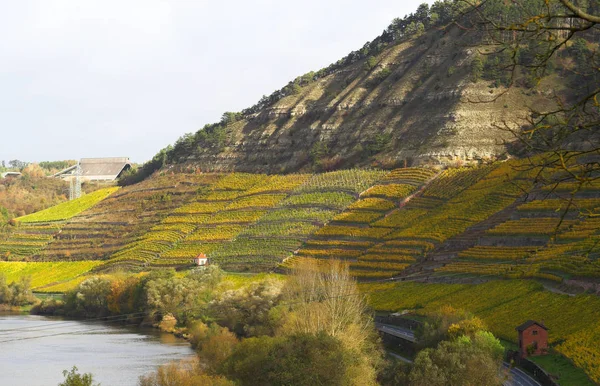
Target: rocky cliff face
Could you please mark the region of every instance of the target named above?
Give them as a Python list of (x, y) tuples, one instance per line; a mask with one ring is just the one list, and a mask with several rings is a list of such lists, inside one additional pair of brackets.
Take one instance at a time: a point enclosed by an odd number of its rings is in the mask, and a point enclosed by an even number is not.
[[(460, 162), (475, 162), (507, 156), (504, 142), (511, 139), (510, 132), (498, 128), (507, 125), (514, 128), (524, 123), (528, 113), (527, 105), (536, 102), (519, 88), (507, 90), (490, 86), (490, 81), (471, 81), (471, 64), (474, 57), (486, 51), (487, 47), (473, 40), (469, 33), (455, 27), (444, 31), (435, 30), (418, 37), (387, 48), (376, 58), (376, 64), (372, 66), (360, 61), (300, 88), (296, 94), (285, 97), (272, 106), (228, 126), (225, 146), (218, 149), (201, 148), (187, 159), (205, 170), (262, 172), (279, 173), (317, 168), (328, 169), (343, 167), (374, 165), (386, 167), (407, 164), (444, 164)], [(497, 98), (494, 102), (479, 103)]]

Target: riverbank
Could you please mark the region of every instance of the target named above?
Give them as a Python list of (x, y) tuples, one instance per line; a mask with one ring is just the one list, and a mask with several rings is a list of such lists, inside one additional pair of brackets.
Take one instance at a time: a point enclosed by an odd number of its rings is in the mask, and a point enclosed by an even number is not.
[(30, 314), (32, 309), (33, 308), (35, 304), (31, 304), (22, 306), (15, 306), (4, 304), (0, 304), (0, 312), (11, 312), (21, 314)]

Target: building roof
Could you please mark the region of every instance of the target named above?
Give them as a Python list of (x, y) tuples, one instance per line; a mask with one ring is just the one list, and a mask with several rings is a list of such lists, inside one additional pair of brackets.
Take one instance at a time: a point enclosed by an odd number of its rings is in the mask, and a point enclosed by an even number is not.
[(544, 329), (545, 330), (550, 330), (542, 323), (540, 323), (533, 320), (529, 320), (517, 327), (516, 326), (516, 330), (520, 332), (525, 330), (534, 325), (536, 325)]
[(113, 158), (81, 158), (80, 164), (82, 171), (82, 177), (87, 177), (102, 176), (111, 177), (111, 179), (115, 179), (127, 165), (131, 165), (129, 159), (125, 157), (117, 157)]
[[(79, 164), (81, 168), (81, 177), (91, 179), (112, 180), (116, 179), (119, 175), (126, 167), (131, 165), (131, 163), (127, 157), (113, 157), (111, 158), (82, 158)], [(74, 165), (55, 174), (54, 177), (64, 177), (72, 175), (77, 167), (77, 165)]]

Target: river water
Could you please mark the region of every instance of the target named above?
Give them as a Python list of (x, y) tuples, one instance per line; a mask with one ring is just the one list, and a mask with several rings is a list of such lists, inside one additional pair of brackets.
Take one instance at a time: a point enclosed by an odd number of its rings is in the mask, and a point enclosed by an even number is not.
[(192, 358), (193, 351), (188, 343), (171, 335), (154, 330), (105, 324), (96, 322), (70, 321), (40, 316), (7, 314), (0, 314), (0, 386), (39, 386), (56, 385), (64, 380), (62, 371), (77, 366), (80, 372), (93, 372), (95, 382), (99, 382), (104, 386), (121, 386), (136, 385), (139, 376), (155, 370), (158, 365), (174, 360)]

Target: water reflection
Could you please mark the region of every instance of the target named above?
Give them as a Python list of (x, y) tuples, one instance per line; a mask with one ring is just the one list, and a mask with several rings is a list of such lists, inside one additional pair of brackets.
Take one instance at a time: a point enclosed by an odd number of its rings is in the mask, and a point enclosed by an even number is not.
[(55, 385), (63, 380), (62, 371), (75, 365), (83, 372), (93, 372), (96, 382), (101, 382), (103, 386), (122, 385), (135, 385), (139, 376), (153, 370), (159, 365), (170, 361), (192, 357), (193, 353), (188, 343), (170, 334), (161, 333), (153, 329), (141, 329), (91, 322), (70, 321), (39, 316), (0, 314), (0, 385), (28, 386), (43, 385)]

